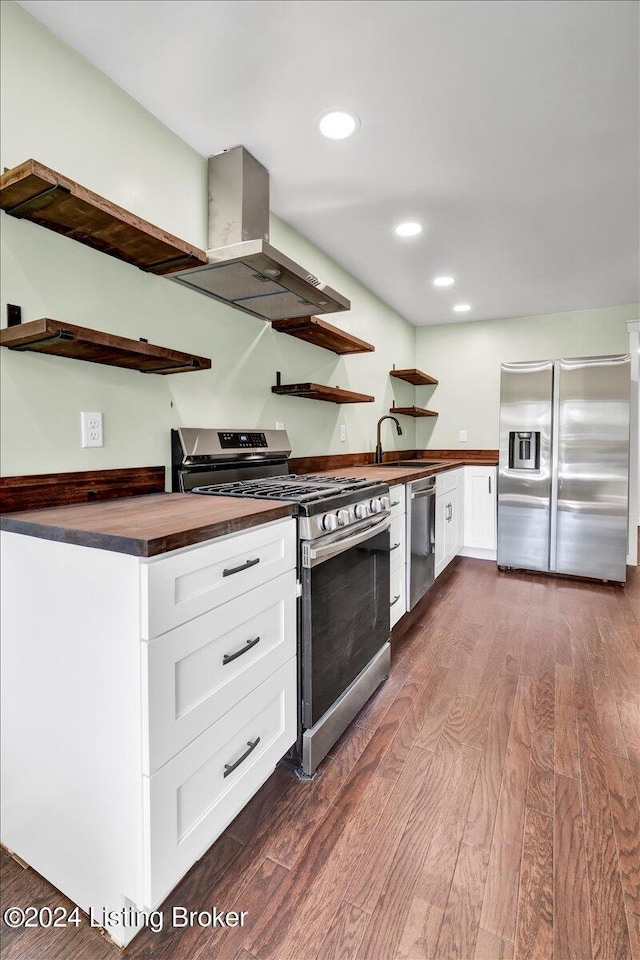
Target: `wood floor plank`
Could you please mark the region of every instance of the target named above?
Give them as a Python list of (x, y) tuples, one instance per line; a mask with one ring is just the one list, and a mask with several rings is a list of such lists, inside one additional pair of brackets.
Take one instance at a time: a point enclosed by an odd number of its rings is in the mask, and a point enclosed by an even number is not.
[(548, 960), (554, 953), (553, 917), (554, 913), (553, 900), (554, 847), (553, 818), (542, 814), (535, 810), (527, 809), (526, 813), (518, 905), (516, 943), (516, 955), (519, 960)]
[(415, 803), (422, 790), (434, 755), (415, 746), (411, 751), (400, 778), (395, 784), (389, 799), (389, 810), (392, 815), (381, 820), (380, 829), (371, 837), (355, 867), (349, 883), (348, 894), (349, 901), (370, 913), (374, 912), (379, 898), (385, 886), (397, 850), (411, 817)]
[(514, 960), (514, 943), (497, 937), (480, 927), (478, 934), (474, 956), (474, 960)]
[(453, 873), (467, 809), (479, 760), (478, 750), (464, 746), (451, 750), (442, 750), (434, 756), (388, 874), (387, 881), (363, 940), (361, 954), (369, 960), (385, 960), (396, 955), (399, 948), (413, 959), (432, 956), (438, 936), (438, 910), (442, 918)]
[(583, 829), (581, 789), (579, 781), (559, 775), (556, 779), (555, 790), (554, 840), (555, 860), (554, 889), (554, 956), (563, 960), (591, 960), (592, 953), (591, 944), (590, 915)]
[(640, 809), (628, 759), (604, 751), (604, 758), (618, 857), (622, 887), (627, 911), (640, 915)]
[(332, 757), (331, 762), (325, 769), (321, 766), (318, 775), (317, 789), (318, 795), (331, 803), (340, 791), (359, 758), (373, 735), (373, 731), (367, 728), (358, 726), (354, 724), (346, 732)]
[(313, 878), (307, 878), (308, 888), (300, 891), (294, 910), (290, 909), (290, 895), (293, 888), (301, 879), (292, 875), (289, 883), (282, 885), (273, 902), (284, 903), (277, 898), (282, 892), (288, 901), (286, 911), (270, 915), (268, 922), (254, 935), (247, 938), (246, 945), (264, 960), (297, 960), (301, 957), (314, 957), (321, 948), (325, 934), (338, 905), (348, 894), (348, 880), (361, 849), (368, 841), (382, 815), (394, 784), (384, 778), (373, 776), (366, 788), (360, 801), (338, 836), (333, 836), (330, 854), (314, 873)]
[(455, 667), (450, 667), (434, 701), (426, 716), (422, 727), (416, 739), (416, 745), (424, 749), (435, 751), (457, 695), (457, 687), (459, 675)]
[(636, 704), (632, 702), (623, 700), (618, 700), (617, 705), (628, 756), (633, 759), (636, 763), (640, 763), (640, 707)]
[(498, 937), (514, 941), (516, 930), (518, 891), (520, 876), (525, 814), (525, 808), (533, 717), (535, 680), (521, 675), (518, 685), (495, 823), (481, 917), (481, 927)]
[(631, 948), (633, 960), (640, 960), (640, 917), (634, 914), (628, 913), (627, 916)]
[(447, 668), (436, 666), (431, 671), (425, 683), (420, 686), (412, 704), (402, 721), (396, 734), (384, 756), (378, 769), (378, 774), (394, 781), (399, 778), (409, 754), (413, 747), (427, 715), (435, 700), (447, 674)]
[(543, 815), (552, 816), (554, 808), (554, 754), (555, 732), (555, 667), (557, 656), (558, 636), (564, 637), (564, 631), (558, 630), (546, 620), (544, 629), (540, 631), (540, 651), (537, 676), (534, 691), (535, 699), (529, 775), (526, 802), (527, 807), (536, 810)]
[(554, 758), (555, 772), (560, 775), (569, 776), (579, 779), (580, 775), (580, 769), (578, 747), (576, 714), (574, 698), (574, 679), (572, 667), (559, 664), (556, 669), (555, 726), (555, 743)]
[(492, 837), (502, 778), (503, 767), (506, 753), (517, 686), (517, 675), (506, 670), (500, 678), (491, 714), (486, 742), (481, 759), (468, 816), (464, 837), (464, 841), (469, 844), (489, 847)]
[(618, 960), (628, 960), (631, 954), (612, 818), (609, 801), (604, 754), (600, 738), (600, 729), (592, 686), (587, 655), (580, 637), (576, 634), (572, 638), (575, 668), (575, 687), (580, 757), (585, 847), (588, 880), (593, 954), (594, 960), (609, 960), (612, 956)]
[(354, 960), (358, 955), (359, 947), (367, 925), (370, 919), (369, 914), (343, 899), (328, 931), (316, 960)]
[(466, 957), (472, 957), (477, 938), (489, 857), (488, 850), (483, 847), (473, 847), (462, 842), (460, 849), (434, 955), (440, 960), (459, 960)]
[[(346, 883), (353, 869), (348, 846), (343, 845), (344, 863), (336, 858), (336, 851), (343, 834), (348, 830), (353, 833), (361, 817), (366, 817), (367, 811), (359, 809), (365, 793), (375, 777), (374, 790), (389, 793), (394, 786), (390, 781), (374, 775), (381, 759), (396, 733), (405, 711), (404, 706), (396, 713), (393, 703), (386, 713), (351, 774), (307, 846), (305, 855), (293, 869), (269, 904), (247, 946), (263, 960), (284, 960), (290, 953), (294, 960), (299, 960), (300, 944), (293, 935), (293, 931), (298, 929), (299, 917), (305, 917), (308, 904), (323, 895), (323, 885), (319, 883), (319, 876), (333, 877), (335, 869), (340, 869), (339, 883)], [(316, 911), (305, 935), (305, 942), (317, 935), (319, 920), (326, 921), (325, 913)], [(337, 910), (338, 902), (346, 897), (346, 890), (341, 887), (334, 893), (333, 911)], [(378, 803), (370, 813), (375, 815), (375, 823), (383, 814)], [(357, 849), (353, 851), (354, 858), (369, 839), (360, 837)], [(373, 801), (369, 793), (369, 805)]]
[(598, 630), (602, 636), (609, 672), (611, 688), (616, 699), (640, 703), (640, 658), (638, 654), (638, 630), (620, 621), (614, 626), (610, 616), (598, 614), (596, 618)]
[(181, 951), (192, 960), (232, 960), (243, 946), (265, 910), (268, 902), (288, 874), (286, 868), (272, 860), (264, 859), (243, 891), (237, 906), (238, 911), (246, 911), (247, 915), (242, 926), (202, 930), (195, 926), (190, 932), (191, 936), (184, 936), (181, 940)]

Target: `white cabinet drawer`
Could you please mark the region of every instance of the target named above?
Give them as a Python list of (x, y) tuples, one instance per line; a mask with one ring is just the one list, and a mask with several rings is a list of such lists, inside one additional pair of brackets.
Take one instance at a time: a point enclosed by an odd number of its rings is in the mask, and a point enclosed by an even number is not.
[(442, 495), (457, 487), (462, 486), (463, 482), (463, 468), (457, 468), (437, 474), (436, 481), (437, 494)]
[(403, 564), (402, 566), (392, 570), (390, 580), (390, 626), (392, 629), (406, 611), (406, 568)]
[(291, 518), (250, 529), (245, 532), (214, 540), (207, 544), (146, 563), (141, 564), (141, 589), (142, 593), (141, 634), (144, 639), (151, 639), (296, 567), (295, 521)]
[(398, 484), (390, 487), (389, 496), (391, 507), (391, 516), (395, 517), (405, 513), (406, 508), (405, 501), (405, 484)]
[(403, 514), (396, 517), (392, 517), (390, 531), (390, 567), (392, 571), (399, 566), (404, 564), (406, 560), (406, 516)]
[(143, 691), (143, 772), (150, 775), (296, 654), (296, 572), (292, 570), (275, 579), (166, 633), (155, 641), (142, 644)]
[(145, 848), (145, 906), (152, 908), (158, 905), (197, 859), (202, 855), (234, 818), (271, 773), (277, 763), (296, 740), (297, 713), (296, 706), (296, 658), (292, 659), (151, 777), (143, 777)]

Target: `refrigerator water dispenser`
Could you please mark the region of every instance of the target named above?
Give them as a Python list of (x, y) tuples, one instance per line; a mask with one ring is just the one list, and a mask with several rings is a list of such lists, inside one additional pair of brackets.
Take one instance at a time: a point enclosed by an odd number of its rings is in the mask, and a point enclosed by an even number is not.
[(540, 466), (540, 431), (510, 431), (509, 436), (509, 469), (539, 470)]

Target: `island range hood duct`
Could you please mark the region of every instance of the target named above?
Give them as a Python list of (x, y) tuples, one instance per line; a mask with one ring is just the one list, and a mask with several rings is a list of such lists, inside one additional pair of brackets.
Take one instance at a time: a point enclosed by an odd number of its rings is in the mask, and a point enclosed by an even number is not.
[(351, 302), (269, 244), (269, 173), (242, 145), (212, 157), (208, 160), (209, 196), (209, 228), (207, 264), (171, 274), (170, 278), (190, 288), (267, 321), (331, 313), (350, 309)]

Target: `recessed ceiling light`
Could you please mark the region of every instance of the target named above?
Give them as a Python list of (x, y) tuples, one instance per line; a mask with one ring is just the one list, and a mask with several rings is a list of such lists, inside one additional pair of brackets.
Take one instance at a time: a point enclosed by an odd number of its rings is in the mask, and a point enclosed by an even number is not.
[(394, 231), (398, 237), (412, 237), (416, 236), (422, 232), (423, 228), (420, 223), (412, 221), (409, 221), (400, 223), (396, 226)]
[(453, 307), (454, 312), (466, 312), (470, 311), (472, 305), (468, 304), (458, 304)]
[(442, 276), (440, 277), (436, 277), (433, 281), (433, 285), (439, 287), (449, 287), (455, 283), (455, 278), (448, 276)]
[(320, 131), (325, 137), (338, 140), (347, 138), (353, 134), (360, 126), (360, 122), (359, 117), (355, 114), (350, 112), (338, 110), (331, 110), (323, 113), (317, 120), (317, 124)]

